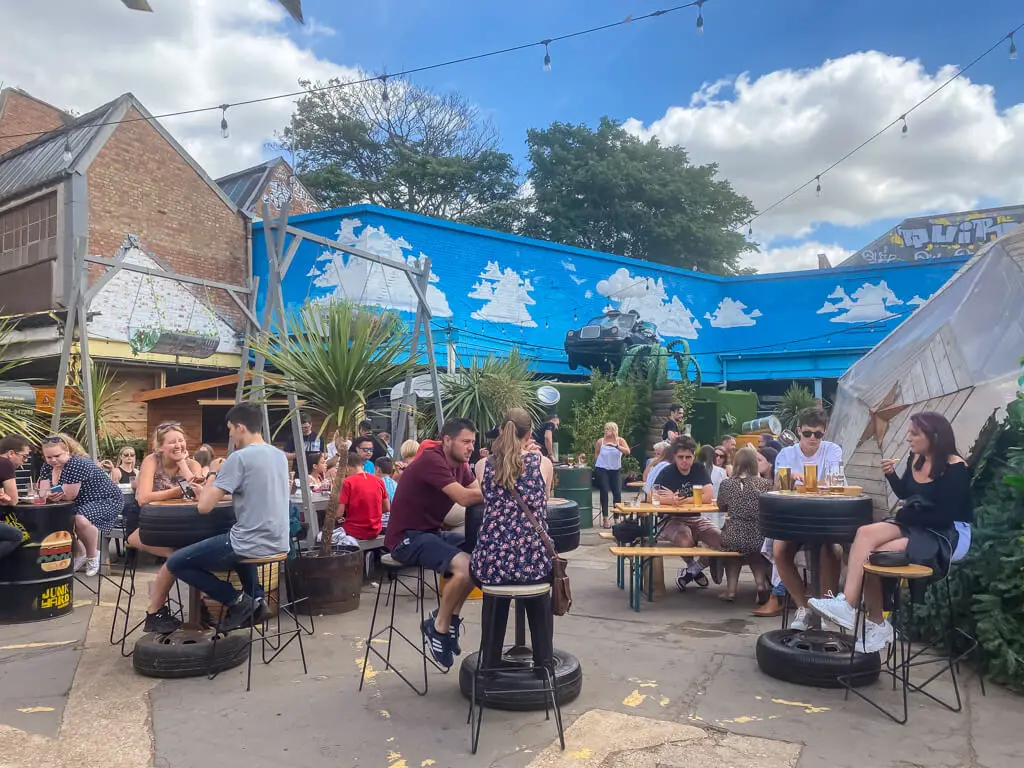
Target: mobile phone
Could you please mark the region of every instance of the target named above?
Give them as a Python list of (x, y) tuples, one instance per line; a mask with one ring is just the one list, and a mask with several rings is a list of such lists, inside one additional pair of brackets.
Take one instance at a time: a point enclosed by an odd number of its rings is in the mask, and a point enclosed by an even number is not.
[(58, 485), (51, 486), (48, 492), (50, 495), (54, 495), (58, 494), (63, 493), (64, 490), (62, 484), (56, 484)]
[(195, 500), (196, 497), (194, 492), (188, 481), (184, 480), (180, 480), (178, 484), (183, 494), (184, 499), (189, 500)]

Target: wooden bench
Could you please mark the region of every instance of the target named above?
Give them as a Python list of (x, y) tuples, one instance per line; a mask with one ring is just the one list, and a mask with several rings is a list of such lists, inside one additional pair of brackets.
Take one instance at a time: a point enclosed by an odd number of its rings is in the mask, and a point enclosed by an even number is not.
[(614, 541), (615, 537), (613, 533), (609, 531), (599, 531), (599, 538), (606, 540), (610, 540)]
[(655, 587), (654, 582), (660, 575), (663, 591), (663, 557), (688, 557), (705, 559), (743, 557), (737, 552), (716, 550), (702, 547), (645, 546), (614, 546), (609, 548), (609, 552), (616, 557), (623, 568), (626, 558), (632, 559), (629, 583), (629, 606), (639, 613), (641, 597), (644, 591), (642, 587), (644, 568), (648, 569), (650, 573), (647, 583), (647, 599), (653, 602)]

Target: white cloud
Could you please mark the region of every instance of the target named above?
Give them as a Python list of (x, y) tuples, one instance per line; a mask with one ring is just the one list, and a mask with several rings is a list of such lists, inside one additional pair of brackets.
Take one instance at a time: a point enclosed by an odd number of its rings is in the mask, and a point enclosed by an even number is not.
[(835, 244), (826, 244), (811, 240), (796, 245), (781, 247), (767, 247), (759, 253), (748, 253), (741, 256), (742, 266), (753, 268), (760, 273), (793, 271), (818, 268), (818, 254), (825, 254), (833, 266), (837, 266), (854, 252)]
[(511, 268), (501, 269), (498, 262), (489, 261), (485, 270), (479, 274), (479, 280), (468, 295), (469, 298), (482, 300), (486, 303), (479, 309), (472, 312), (471, 317), (477, 320), (492, 322), (517, 324), (522, 327), (538, 327), (530, 315), (527, 305), (533, 305), (537, 303), (530, 295), (534, 288), (529, 278), (523, 278)]
[(839, 308), (831, 303), (826, 301), (820, 309), (815, 313), (820, 314), (830, 314), (838, 312)]
[[(774, 71), (752, 80), (746, 75), (704, 86), (685, 106), (674, 106), (649, 126), (631, 119), (626, 127), (637, 135), (658, 137), (663, 143), (686, 147), (694, 163), (718, 162), (722, 175), (763, 209), (815, 175), (937, 87), (955, 71), (950, 65), (930, 73), (920, 63), (870, 50), (826, 61), (814, 69)], [(754, 234), (765, 243), (778, 236), (804, 237), (821, 221), (850, 226), (929, 211), (967, 210), (982, 201), (1017, 203), (1024, 195), (1024, 103), (998, 110), (993, 87), (961, 77), (908, 117), (909, 132), (905, 138), (894, 128), (822, 178), (822, 196), (816, 197), (813, 184), (757, 221)], [(991, 66), (1012, 66), (995, 58)]]
[(587, 279), (578, 277), (574, 274), (569, 274), (570, 278), (575, 285), (581, 285), (585, 283)]
[(620, 268), (608, 278), (598, 282), (596, 288), (598, 293), (608, 298), (611, 306), (623, 312), (637, 311), (641, 319), (655, 323), (661, 336), (694, 339), (698, 337), (697, 330), (703, 326), (677, 296), (668, 296), (662, 279), (631, 275), (627, 269)]
[[(129, 90), (154, 114), (241, 100), (298, 90), (297, 78), (323, 79), (354, 76), (357, 72), (317, 57), (305, 44), (330, 32), (323, 25), (305, 30), (294, 23), (275, 0), (177, 0), (154, 3), (154, 13), (133, 12), (116, 0), (83, 3), (78, 0), (50, 0), (43, 2), (6, 4), (0, 32), (0, 71), (7, 86), (17, 86), (57, 106), (87, 112)], [(230, 139), (220, 138), (220, 111), (167, 119), (161, 122), (214, 178), (262, 161), (262, 147), (288, 122), (294, 100), (284, 99), (228, 110)], [(300, 36), (303, 46), (288, 36), (289, 30)]]
[[(886, 281), (882, 280), (877, 284), (865, 283), (850, 296), (840, 285), (827, 298), (839, 300), (831, 305), (827, 302), (817, 313), (831, 313), (835, 314), (829, 321), (839, 323), (866, 323), (885, 319), (894, 316), (894, 308), (904, 304), (887, 285)], [(827, 310), (828, 306), (832, 306), (832, 310)]]
[(719, 304), (714, 313), (706, 313), (705, 318), (709, 320), (712, 327), (722, 328), (743, 327), (756, 325), (756, 318), (763, 316), (760, 310), (755, 309), (748, 313), (746, 312), (747, 306), (743, 302), (725, 296)]
[(584, 294), (584, 298), (586, 299), (590, 299), (594, 296), (592, 291), (588, 289)]
[(907, 302), (908, 305), (913, 306), (918, 306), (924, 304), (926, 300), (916, 293), (915, 296)]
[(575, 273), (577, 271), (574, 263), (570, 261), (562, 260), (561, 265), (566, 271)]
[[(418, 300), (405, 273), (343, 252), (325, 249), (308, 275), (315, 287), (334, 289), (321, 299), (349, 299), (364, 305), (413, 312), (417, 310)], [(416, 266), (426, 254), (420, 253), (418, 258), (404, 252), (413, 248), (404, 238), (392, 238), (382, 227), (366, 226), (357, 235), (355, 230), (363, 224), (358, 218), (344, 218), (336, 235), (339, 243)], [(439, 282), (438, 276), (431, 270), (427, 292), (427, 298), (434, 316), (451, 317), (452, 313), (445, 295), (435, 284)]]

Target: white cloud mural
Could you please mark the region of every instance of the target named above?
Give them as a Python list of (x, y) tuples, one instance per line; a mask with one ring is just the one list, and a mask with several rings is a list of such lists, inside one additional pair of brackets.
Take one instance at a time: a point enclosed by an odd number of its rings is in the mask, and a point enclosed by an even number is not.
[(564, 260), (560, 262), (562, 266), (566, 271), (576, 273), (576, 267), (574, 263), (570, 261)]
[(906, 303), (910, 306), (919, 306), (925, 303), (927, 299), (923, 299), (920, 295), (915, 294), (915, 296)]
[(747, 306), (742, 302), (726, 296), (719, 304), (714, 313), (706, 313), (705, 318), (709, 320), (712, 327), (721, 328), (744, 327), (756, 325), (756, 318), (761, 317), (762, 313), (757, 308), (747, 313)]
[(894, 307), (905, 305), (887, 285), (886, 281), (882, 280), (877, 284), (865, 283), (849, 296), (842, 286), (838, 286), (827, 298), (835, 302), (827, 301), (817, 314), (835, 314), (829, 321), (841, 323), (866, 323), (886, 319), (894, 316)]
[(514, 324), (523, 327), (538, 327), (529, 312), (528, 307), (537, 303), (530, 295), (534, 288), (529, 278), (524, 278), (511, 268), (501, 269), (498, 262), (489, 261), (485, 270), (479, 274), (479, 279), (467, 297), (485, 301), (485, 305), (472, 313), (471, 318), (483, 321)]
[[(365, 305), (411, 312), (416, 312), (417, 297), (404, 272), (334, 250), (325, 250), (317, 259), (317, 263), (307, 276), (313, 278), (313, 286), (334, 290), (317, 300), (350, 299)], [(404, 253), (413, 247), (403, 237), (393, 238), (382, 227), (366, 226), (357, 235), (355, 230), (363, 224), (358, 218), (344, 218), (336, 236), (341, 244), (416, 266), (425, 255), (421, 252), (418, 257)], [(434, 316), (451, 317), (453, 313), (444, 294), (435, 284), (439, 282), (437, 275), (431, 271), (427, 293), (427, 299)]]
[(581, 285), (586, 282), (586, 279), (578, 277), (574, 274), (570, 274), (569, 276), (572, 281), (577, 285)]
[[(212, 310), (201, 288), (191, 288), (182, 283), (123, 270), (116, 274), (92, 301), (90, 310), (94, 315), (88, 324), (90, 337), (126, 342), (131, 331), (148, 328), (158, 328), (177, 331), (193, 331), (203, 334), (216, 334), (220, 337), (219, 352), (235, 352), (239, 350), (235, 331)], [(161, 271), (167, 271), (158, 261), (143, 251), (139, 238), (130, 234), (121, 247), (126, 263)]]
[(703, 326), (677, 296), (668, 297), (663, 280), (631, 275), (627, 269), (620, 268), (608, 278), (599, 281), (596, 287), (598, 293), (606, 297), (615, 308), (623, 312), (637, 311), (641, 319), (654, 323), (662, 337), (698, 338), (697, 330)]
[(585, 291), (584, 296), (585, 299), (589, 299), (593, 298), (593, 293), (592, 291), (588, 289), (589, 290)]

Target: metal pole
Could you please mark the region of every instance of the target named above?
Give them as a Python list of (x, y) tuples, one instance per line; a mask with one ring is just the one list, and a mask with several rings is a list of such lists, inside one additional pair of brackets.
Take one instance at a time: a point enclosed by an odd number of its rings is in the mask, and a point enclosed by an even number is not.
[(71, 353), (78, 316), (78, 306), (80, 294), (78, 286), (78, 270), (71, 270), (74, 276), (65, 320), (64, 335), (57, 377), (53, 414), (51, 418), (51, 432), (55, 434), (59, 431), (59, 424), (62, 412)]
[[(394, 428), (394, 435), (395, 445), (400, 446), (411, 432), (407, 427), (411, 420), (411, 410), (415, 402), (415, 395), (413, 389), (413, 375), (409, 374), (405, 381), (403, 393), (400, 402), (398, 421)], [(410, 343), (410, 359), (418, 359), (420, 325), (423, 320), (423, 313), (422, 304), (418, 303)], [(414, 283), (415, 279), (412, 275), (407, 273), (410, 283)]]
[[(424, 314), (424, 331), (426, 348), (438, 429), (440, 430), (444, 422), (443, 407), (441, 397), (440, 386), (434, 349), (432, 333), (429, 320), (429, 308)], [(427, 295), (431, 265), (430, 259), (427, 257), (422, 260), (422, 273), (419, 280), (423, 295)]]
[(77, 270), (80, 276), (80, 297), (78, 301), (78, 326), (81, 367), (83, 405), (86, 421), (86, 434), (90, 456), (95, 462), (99, 456), (96, 429), (96, 416), (94, 407), (92, 369), (88, 345), (87, 311), (89, 303), (85, 291), (88, 284), (88, 266), (84, 259), (86, 246), (85, 238), (78, 237), (75, 243), (75, 257)]

